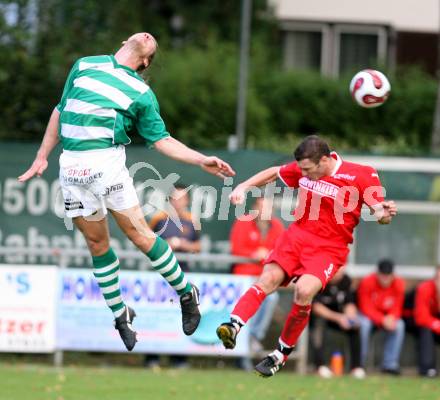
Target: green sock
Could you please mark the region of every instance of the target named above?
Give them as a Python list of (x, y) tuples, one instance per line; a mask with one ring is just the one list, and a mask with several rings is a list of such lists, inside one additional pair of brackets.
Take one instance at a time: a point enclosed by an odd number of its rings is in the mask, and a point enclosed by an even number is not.
[(125, 306), (121, 294), (119, 284), (119, 261), (112, 248), (110, 248), (104, 255), (92, 257), (94, 266), (93, 273), (97, 281), (108, 307), (112, 310), (115, 318), (119, 317), (124, 312)]
[(156, 237), (156, 241), (150, 251), (146, 255), (150, 258), (153, 269), (161, 274), (164, 279), (176, 290), (177, 294), (181, 295), (185, 293), (190, 292), (192, 288), (181, 269), (175, 256), (167, 242), (160, 237)]

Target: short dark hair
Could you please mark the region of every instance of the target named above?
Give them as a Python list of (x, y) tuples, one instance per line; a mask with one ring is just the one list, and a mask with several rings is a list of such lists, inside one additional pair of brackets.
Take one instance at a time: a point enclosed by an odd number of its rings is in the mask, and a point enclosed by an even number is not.
[(385, 275), (390, 275), (393, 273), (394, 269), (394, 263), (392, 260), (388, 259), (383, 259), (379, 261), (378, 266), (378, 272), (379, 272)]
[(177, 183), (174, 185), (174, 189), (180, 190), (184, 190), (187, 189), (188, 186), (186, 184), (182, 183)]
[(325, 156), (330, 157), (330, 149), (328, 143), (316, 135), (310, 135), (305, 138), (297, 147), (294, 152), (294, 156), (296, 161), (300, 161), (304, 159), (309, 159), (316, 164), (317, 164), (322, 157)]

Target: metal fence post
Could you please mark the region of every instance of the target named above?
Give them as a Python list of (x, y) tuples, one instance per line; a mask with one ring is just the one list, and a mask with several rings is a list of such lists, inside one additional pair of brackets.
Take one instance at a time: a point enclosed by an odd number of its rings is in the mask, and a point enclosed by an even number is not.
[[(64, 352), (56, 347), (54, 354), (53, 355), (53, 361), (54, 367), (59, 368), (63, 367), (64, 357)], [(60, 252), (57, 254), (54, 250), (54, 254), (58, 257), (58, 268), (62, 270), (67, 268), (68, 266), (69, 255), (63, 254), (64, 253)], [(57, 308), (55, 312), (58, 312)], [(57, 342), (56, 345), (58, 346)]]

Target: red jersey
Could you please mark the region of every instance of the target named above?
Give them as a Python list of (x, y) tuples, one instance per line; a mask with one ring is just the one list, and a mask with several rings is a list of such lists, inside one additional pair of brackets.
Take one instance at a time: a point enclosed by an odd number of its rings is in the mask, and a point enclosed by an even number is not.
[(381, 286), (375, 272), (361, 280), (358, 290), (358, 303), (360, 311), (377, 325), (381, 326), (383, 322), (383, 318), (387, 315), (391, 314), (397, 319), (401, 318), (404, 298), (404, 293), (405, 287), (404, 280), (398, 277), (394, 278), (390, 286), (385, 288)]
[[(273, 217), (270, 223), (270, 227), (264, 238), (258, 228), (255, 220), (236, 220), (233, 225), (230, 236), (231, 250), (231, 254), (239, 256), (252, 257), (259, 247), (263, 247), (270, 250), (274, 247), (276, 241), (285, 229), (281, 221)], [(260, 275), (263, 268), (263, 263), (245, 263), (241, 264), (236, 264), (233, 269), (233, 274), (252, 275)]]
[(353, 230), (359, 222), (363, 203), (371, 207), (383, 201), (383, 190), (376, 170), (371, 167), (344, 161), (334, 152), (330, 154), (337, 162), (335, 169), (332, 174), (313, 181), (303, 176), (296, 161), (281, 167), (279, 171), (279, 177), (288, 187), (299, 188), (297, 207), (294, 212), (295, 222), (300, 228), (322, 237), (346, 244), (353, 241)]
[(414, 320), (418, 326), (425, 327), (440, 335), (440, 307), (439, 300), (434, 280), (430, 280), (421, 283), (417, 288), (416, 292), (414, 310)]

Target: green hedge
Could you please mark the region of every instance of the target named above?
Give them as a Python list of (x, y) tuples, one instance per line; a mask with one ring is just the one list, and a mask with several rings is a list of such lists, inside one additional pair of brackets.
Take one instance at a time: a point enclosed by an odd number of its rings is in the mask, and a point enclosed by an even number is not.
[[(252, 49), (248, 93), (247, 126), (247, 145), (251, 148), (290, 152), (300, 138), (307, 134), (318, 133), (328, 138), (335, 147), (350, 151), (412, 154), (428, 152), (429, 148), (437, 84), (435, 80), (418, 70), (401, 71), (394, 75), (388, 74), (392, 87), (391, 97), (384, 106), (374, 109), (364, 109), (354, 104), (348, 90), (350, 76), (338, 80), (328, 79), (311, 72), (286, 72), (278, 65), (277, 46), (258, 43)], [(228, 136), (235, 132), (235, 123), (238, 71), (238, 45), (208, 39), (205, 48), (190, 47), (172, 50), (161, 48), (155, 64), (149, 72), (149, 80), (158, 97), (162, 115), (170, 132), (191, 146), (206, 148), (226, 147)], [(17, 138), (40, 140), (48, 117), (62, 90), (64, 78), (70, 66), (71, 60), (64, 60), (65, 65), (54, 63), (51, 56), (46, 55), (47, 69), (23, 51), (0, 69), (0, 90), (7, 94), (0, 103), (1, 116), (0, 138), (6, 139)], [(15, 67), (17, 72), (11, 79), (7, 79), (9, 67)]]
[(373, 151), (399, 153), (427, 152), (429, 148), (436, 94), (436, 81), (417, 70), (411, 70), (395, 75), (389, 75), (392, 87), (390, 99), (383, 106), (373, 109), (365, 109), (355, 104), (351, 98), (348, 88), (351, 76), (337, 80), (326, 79), (313, 73), (277, 73), (260, 82), (258, 93), (266, 96), (272, 130), (278, 138), (317, 133), (325, 136), (344, 148), (361, 151)]
[[(150, 84), (157, 94), (161, 109), (161, 113), (170, 132), (180, 139), (191, 145), (206, 148), (226, 147), (228, 136), (234, 134), (238, 77), (238, 51), (235, 45), (212, 43), (205, 49), (190, 48), (172, 52), (163, 51), (158, 58), (158, 62), (150, 72), (151, 77)], [(270, 132), (269, 117), (269, 110), (258, 94), (256, 85), (251, 80), (249, 87), (247, 110), (248, 129), (252, 137), (260, 137)]]
[[(277, 65), (271, 65), (262, 48), (258, 48), (253, 51), (248, 96), (247, 131), (247, 142), (249, 147), (282, 151), (290, 151), (303, 135), (318, 133), (330, 139), (333, 144), (348, 150), (407, 154), (427, 152), (429, 148), (437, 85), (435, 80), (416, 68), (388, 75), (392, 86), (391, 96), (383, 106), (375, 109), (365, 109), (356, 105), (351, 98), (348, 88), (351, 76), (337, 80), (325, 78), (314, 72), (285, 72)], [(237, 82), (237, 51), (235, 47), (216, 45), (204, 50), (190, 49), (161, 55), (162, 65), (154, 71), (151, 83), (158, 95), (163, 115), (170, 130), (183, 140), (193, 145), (203, 147), (216, 147), (225, 145), (228, 135), (234, 132)]]

